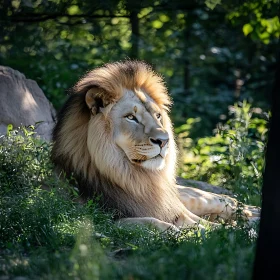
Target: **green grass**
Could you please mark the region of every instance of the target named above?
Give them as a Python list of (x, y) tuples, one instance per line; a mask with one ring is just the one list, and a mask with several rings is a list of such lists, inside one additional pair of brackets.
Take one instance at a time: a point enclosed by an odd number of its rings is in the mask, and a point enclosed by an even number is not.
[(14, 131), (10, 131), (9, 136), (1, 138), (0, 147), (0, 276), (7, 276), (11, 278), (21, 276), (29, 279), (168, 279), (250, 279), (255, 251), (256, 238), (247, 227), (241, 224), (235, 228), (230, 227), (202, 233), (194, 230), (185, 230), (177, 234), (173, 233), (161, 233), (154, 229), (133, 226), (126, 228), (117, 227), (112, 218), (112, 213), (104, 213), (95, 201), (90, 201), (86, 204), (81, 204), (75, 201), (77, 193), (71, 189), (66, 180), (60, 181), (53, 173), (53, 167), (49, 160), (50, 145), (32, 138), (32, 132), (26, 130), (24, 137)]

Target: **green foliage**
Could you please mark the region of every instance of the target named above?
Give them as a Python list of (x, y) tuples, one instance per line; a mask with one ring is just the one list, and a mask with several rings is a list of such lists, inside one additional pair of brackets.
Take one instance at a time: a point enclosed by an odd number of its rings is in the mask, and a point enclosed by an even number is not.
[(229, 20), (236, 24), (240, 23), (244, 17), (249, 18), (250, 21), (243, 26), (243, 32), (246, 37), (250, 34), (250, 37), (254, 40), (264, 42), (262, 43), (267, 44), (271, 42), (271, 40), (278, 39), (280, 38), (280, 29), (279, 16), (275, 14), (274, 9), (277, 9), (277, 5), (279, 5), (279, 0), (255, 0), (253, 1), (245, 1), (241, 6), (237, 7), (231, 11), (228, 15)]
[(0, 175), (1, 180), (0, 197), (0, 246), (1, 250), (0, 275), (11, 277), (21, 276), (30, 279), (131, 279), (183, 279), (187, 278), (196, 279), (204, 279), (208, 276), (212, 279), (250, 279), (254, 256), (256, 236), (242, 224), (234, 228), (228, 227), (213, 231), (201, 232), (187, 229), (179, 233), (159, 233), (156, 229), (133, 226), (127, 228), (117, 227), (112, 219), (111, 213), (104, 213), (95, 201), (91, 200), (84, 204), (77, 203), (69, 191), (69, 184), (66, 179), (61, 180), (53, 172), (53, 167), (49, 159), (51, 145), (33, 137), (34, 130), (25, 128), (15, 131), (10, 128), (7, 136), (2, 137), (0, 143)]
[(221, 0), (206, 0), (205, 3), (208, 8), (213, 9), (217, 6), (215, 5), (221, 4)]
[[(0, 185), (1, 183), (0, 195), (3, 195), (9, 192), (11, 188), (17, 191), (19, 191), (26, 186), (32, 186), (33, 184), (37, 187), (41, 184), (45, 177), (50, 175), (50, 162), (46, 159), (49, 154), (49, 146), (48, 144), (37, 139), (34, 140), (34, 126), (29, 129), (23, 127), (21, 131), (11, 129), (14, 128), (9, 124), (7, 132), (8, 137), (1, 136), (0, 145)], [(17, 149), (13, 148), (17, 146)]]
[[(0, 63), (21, 71), (29, 78), (36, 80), (56, 109), (60, 109), (66, 98), (65, 91), (72, 86), (85, 72), (106, 62), (119, 60), (129, 57), (143, 59), (150, 63), (164, 76), (175, 104), (172, 114), (176, 126), (183, 123), (186, 118), (200, 117), (205, 126), (198, 132), (201, 137), (209, 134), (215, 126), (220, 114), (226, 114), (228, 106), (236, 101), (249, 100), (255, 106), (268, 110), (268, 91), (274, 76), (272, 71), (275, 63), (278, 48), (279, 24), (276, 1), (267, 1), (259, 0), (238, 2), (234, 1), (203, 0), (182, 2), (178, 0), (169, 2), (162, 0), (154, 2), (146, 1), (141, 2), (110, 0), (103, 1), (77, 0), (66, 1), (58, 0), (54, 1), (5, 1), (0, 4)], [(254, 39), (249, 41), (244, 34)]]
[(223, 124), (218, 125), (213, 136), (205, 137), (195, 140), (191, 139), (190, 135), (195, 128), (199, 125), (200, 119), (188, 119), (186, 123), (175, 130), (177, 132), (179, 145), (181, 152), (181, 168), (178, 175), (190, 179), (196, 179), (225, 187), (231, 190), (237, 195), (239, 199), (247, 203), (256, 204), (260, 204), (262, 181), (262, 173), (264, 169), (264, 155), (267, 136), (267, 121), (268, 115), (264, 113), (258, 108), (252, 108), (249, 103), (243, 102), (229, 107), (230, 118)]

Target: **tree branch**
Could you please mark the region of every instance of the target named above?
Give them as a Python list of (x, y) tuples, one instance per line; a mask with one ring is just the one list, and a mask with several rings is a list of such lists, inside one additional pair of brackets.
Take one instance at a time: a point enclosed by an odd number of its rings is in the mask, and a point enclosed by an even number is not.
[[(41, 22), (53, 19), (57, 19), (62, 17), (75, 18), (79, 19), (80, 18), (98, 19), (103, 18), (130, 18), (130, 14), (111, 14), (107, 15), (91, 14), (80, 14), (72, 15), (65, 13), (55, 13), (51, 14), (45, 13), (19, 13), (7, 17), (7, 19), (13, 22), (28, 22), (32, 23)], [(151, 6), (152, 5), (144, 6), (140, 5), (136, 3), (133, 5), (130, 4), (130, 10), (136, 10), (138, 11), (146, 7), (150, 7), (154, 10), (150, 13), (164, 11), (175, 11), (179, 10), (186, 11), (192, 11), (199, 8), (202, 8), (203, 6), (197, 4), (179, 3), (179, 2), (171, 5), (167, 3), (161, 5)]]
[(98, 19), (103, 18), (129, 18), (129, 15), (120, 15), (116, 14), (104, 15), (98, 15), (82, 14), (72, 15), (59, 13), (49, 14), (43, 14), (34, 13), (36, 14), (29, 13), (31, 14), (22, 14), (14, 15), (7, 17), (10, 21), (15, 22), (41, 22), (53, 19), (56, 19), (64, 17), (81, 19), (80, 18)]

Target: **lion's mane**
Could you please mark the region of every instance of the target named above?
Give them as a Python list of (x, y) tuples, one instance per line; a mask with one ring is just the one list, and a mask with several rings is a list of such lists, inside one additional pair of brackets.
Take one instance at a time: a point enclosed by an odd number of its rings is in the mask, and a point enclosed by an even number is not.
[[(154, 217), (167, 222), (172, 222), (180, 215), (184, 207), (180, 201), (175, 184), (176, 150), (172, 125), (167, 113), (171, 102), (162, 78), (145, 62), (128, 60), (122, 62), (110, 63), (87, 73), (72, 89), (70, 96), (58, 115), (58, 120), (53, 132), (53, 140), (52, 159), (56, 166), (66, 171), (68, 175), (73, 174), (77, 180), (81, 195), (87, 199), (97, 195), (101, 197), (103, 205), (117, 211), (119, 217)], [(114, 119), (105, 120), (101, 113), (91, 117), (92, 113), (85, 101), (86, 92), (92, 88), (101, 88), (98, 98), (104, 107), (111, 103), (117, 105), (117, 101), (122, 97), (124, 89), (133, 90), (141, 89), (147, 93), (157, 104), (163, 110), (165, 119), (165, 128), (169, 133), (169, 152), (166, 158), (166, 164), (162, 170), (152, 171), (131, 163), (115, 145), (112, 139), (112, 129), (114, 125)], [(95, 137), (99, 146), (94, 148), (94, 154), (89, 152), (87, 141), (89, 137)], [(89, 124), (91, 118), (95, 118), (95, 126), (89, 134)]]

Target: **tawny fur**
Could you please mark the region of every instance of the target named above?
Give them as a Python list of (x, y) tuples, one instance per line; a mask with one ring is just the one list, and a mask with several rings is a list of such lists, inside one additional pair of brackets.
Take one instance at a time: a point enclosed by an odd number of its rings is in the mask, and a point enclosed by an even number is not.
[[(179, 198), (178, 192), (175, 186), (176, 151), (171, 122), (168, 116), (167, 111), (171, 101), (161, 77), (153, 71), (151, 67), (143, 62), (131, 61), (124, 61), (105, 65), (88, 73), (74, 86), (71, 96), (62, 109), (58, 117), (58, 122), (54, 130), (53, 136), (54, 144), (52, 152), (52, 158), (55, 164), (65, 170), (68, 174), (73, 173), (78, 181), (81, 194), (86, 197), (102, 195), (102, 202), (104, 206), (118, 210), (119, 217), (154, 217), (167, 222), (173, 222), (185, 209)], [(166, 158), (166, 163), (164, 169), (152, 172), (134, 164), (124, 158), (112, 141), (112, 126), (114, 126), (114, 120), (108, 120), (102, 113), (90, 118), (91, 112), (87, 106), (85, 100), (86, 93), (92, 88), (97, 88), (96, 97), (102, 98), (103, 106), (116, 103), (122, 96), (125, 88), (134, 92), (143, 91), (149, 95), (161, 109), (164, 119), (164, 124), (169, 133), (169, 153)], [(90, 153), (88, 147), (92, 147)], [(108, 166), (101, 166), (103, 163)]]

